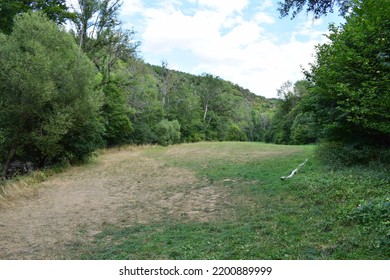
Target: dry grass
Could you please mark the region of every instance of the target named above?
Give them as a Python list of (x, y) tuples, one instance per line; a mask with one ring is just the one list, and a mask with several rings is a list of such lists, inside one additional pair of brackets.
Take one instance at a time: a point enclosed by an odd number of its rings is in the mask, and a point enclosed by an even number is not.
[(47, 177), (45, 173), (40, 171), (36, 171), (30, 175), (9, 181), (5, 182), (4, 184), (0, 186), (0, 210), (11, 206), (19, 200), (22, 199), (29, 199), (37, 196), (38, 192), (37, 186), (38, 186), (40, 182), (44, 181)]
[(260, 149), (258, 143), (250, 142), (203, 142), (195, 145), (191, 144), (174, 145), (167, 148), (162, 149), (158, 147), (147, 151), (148, 154), (153, 154), (161, 152), (161, 156), (173, 160), (195, 162), (207, 161), (224, 160), (228, 159), (237, 162), (246, 162), (254, 160), (259, 160), (281, 156), (285, 157), (295, 153), (301, 149), (299, 146), (292, 146), (262, 145)]
[(71, 167), (62, 173), (51, 176), (43, 182), (36, 183), (32, 178), (10, 183), (4, 189), (0, 221), (0, 259), (43, 259), (66, 258), (66, 244), (73, 243), (86, 244), (91, 237), (100, 232), (103, 224), (120, 224), (124, 226), (140, 223), (149, 223), (162, 221), (167, 219), (184, 222), (191, 221), (209, 221), (226, 215), (228, 200), (228, 195), (222, 187), (212, 186), (196, 178), (192, 172), (185, 169), (167, 166), (162, 163), (143, 155), (144, 151), (152, 149), (148, 147), (128, 147), (103, 151), (101, 155), (93, 162), (85, 166)]

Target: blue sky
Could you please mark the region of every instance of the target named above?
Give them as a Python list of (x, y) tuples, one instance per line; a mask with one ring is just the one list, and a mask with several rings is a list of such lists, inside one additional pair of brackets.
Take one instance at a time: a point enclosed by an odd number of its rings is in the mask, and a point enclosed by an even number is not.
[(313, 59), (314, 45), (327, 41), (323, 34), (327, 33), (329, 22), (341, 23), (342, 19), (335, 14), (314, 21), (311, 15), (307, 15), (303, 12), (294, 21), (288, 18), (280, 19), (277, 10), (277, 0), (154, 0), (124, 0), (120, 16), (126, 28), (135, 28), (137, 40), (141, 41), (140, 56), (148, 63), (160, 65), (162, 60), (168, 61), (169, 68), (194, 74), (209, 73), (230, 81), (250, 90), (256, 94), (268, 97), (275, 97), (277, 89), (287, 80), (295, 81), (302, 78), (300, 65), (306, 67)]

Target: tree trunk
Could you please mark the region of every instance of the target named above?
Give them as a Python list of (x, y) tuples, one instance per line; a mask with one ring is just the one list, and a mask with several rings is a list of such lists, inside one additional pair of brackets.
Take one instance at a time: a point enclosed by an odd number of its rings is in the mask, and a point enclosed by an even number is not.
[(204, 114), (203, 119), (204, 124), (206, 121), (206, 119), (208, 111), (208, 101), (205, 105), (205, 106)]

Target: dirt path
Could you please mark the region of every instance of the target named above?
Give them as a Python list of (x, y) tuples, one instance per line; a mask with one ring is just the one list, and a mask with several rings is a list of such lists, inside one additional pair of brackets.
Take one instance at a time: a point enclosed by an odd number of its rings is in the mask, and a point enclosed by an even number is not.
[(222, 189), (200, 181), (188, 170), (169, 167), (152, 159), (142, 155), (142, 148), (134, 148), (126, 150), (105, 152), (96, 163), (81, 167), (74, 167), (64, 173), (53, 176), (39, 186), (37, 195), (29, 199), (19, 199), (11, 206), (0, 210), (0, 259), (60, 259), (67, 258), (69, 254), (67, 246), (74, 243), (86, 244), (95, 234), (99, 233), (104, 224), (120, 224), (127, 226), (136, 223), (149, 223), (167, 219), (173, 219), (181, 221), (189, 221), (194, 220), (205, 221), (217, 218), (220, 213), (218, 204), (225, 200), (225, 195)]

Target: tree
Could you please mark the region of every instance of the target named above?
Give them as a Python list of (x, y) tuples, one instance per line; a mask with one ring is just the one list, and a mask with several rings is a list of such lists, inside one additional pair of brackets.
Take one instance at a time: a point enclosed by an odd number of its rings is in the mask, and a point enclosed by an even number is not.
[(277, 8), (280, 13), (281, 17), (285, 17), (292, 13), (292, 18), (294, 18), (302, 11), (305, 6), (307, 13), (312, 12), (315, 18), (320, 18), (320, 17), (329, 13), (333, 13), (335, 4), (339, 7), (339, 11), (341, 15), (345, 16), (350, 9), (352, 0), (284, 0), (284, 2), (278, 2), (279, 7)]
[(168, 86), (171, 71), (168, 70), (168, 63), (165, 59), (164, 61), (163, 59), (161, 67), (162, 69), (162, 73), (161, 77), (162, 79), (161, 86), (162, 102), (162, 106), (165, 107), (169, 91)]
[(331, 25), (329, 38), (330, 43), (319, 45), (317, 49), (316, 61), (311, 67), (310, 71), (306, 73), (313, 86), (310, 93), (309, 104), (313, 111), (322, 138), (331, 141), (340, 141), (344, 144), (357, 146), (372, 145), (389, 145), (390, 140), (390, 4), (387, 0), (357, 0), (352, 13), (346, 18), (347, 22), (339, 28)]
[(155, 132), (155, 128), (158, 122), (159, 122), (163, 119), (164, 115), (162, 104), (160, 100), (160, 94), (158, 86), (159, 82), (159, 78), (151, 66), (145, 64), (139, 60), (131, 60), (126, 63), (128, 71), (127, 75), (130, 79), (129, 87), (127, 90), (129, 93), (129, 105), (135, 110), (131, 117), (131, 121), (134, 128), (134, 132), (132, 135), (132, 141), (138, 144), (153, 143), (157, 143), (157, 137)]
[[(106, 128), (105, 139), (108, 145), (117, 145), (131, 142), (131, 134), (134, 128), (130, 120), (132, 114), (134, 110), (129, 106), (129, 95), (128, 88), (129, 78), (122, 75), (123, 69), (123, 63), (128, 62), (135, 58), (138, 42), (134, 42), (134, 31), (122, 30), (120, 21), (118, 15), (122, 2), (118, 0), (78, 0), (72, 7), (76, 15), (74, 22), (76, 29), (77, 39), (81, 50), (86, 53), (93, 62), (100, 74), (100, 82), (98, 86), (104, 94), (103, 107), (103, 117)], [(117, 71), (122, 77), (118, 79)]]
[(209, 128), (212, 120), (218, 116), (211, 110), (214, 104), (218, 103), (217, 97), (221, 95), (223, 88), (222, 81), (219, 77), (215, 77), (210, 74), (205, 73), (197, 80), (196, 91), (200, 98), (203, 109), (203, 129), (205, 133)]
[(165, 108), (165, 114), (168, 119), (176, 120), (180, 123), (181, 139), (186, 142), (192, 142), (201, 140), (200, 130), (202, 122), (201, 117), (202, 114), (199, 96), (195, 94), (195, 88), (187, 74), (171, 71), (172, 73), (170, 74), (175, 82), (175, 86), (170, 88), (170, 94), (168, 100), (169, 106)]
[(269, 142), (274, 142), (280, 144), (304, 144), (311, 143), (316, 141), (316, 136), (314, 130), (313, 118), (312, 114), (306, 111), (305, 106), (309, 93), (308, 89), (310, 85), (308, 81), (302, 80), (297, 82), (293, 85), (290, 81), (285, 82), (278, 91), (279, 100), (279, 104), (276, 110), (275, 114), (272, 118), (271, 123), (266, 135), (266, 140)]
[(28, 14), (21, 14), (15, 18), (13, 32), (7, 36), (0, 33), (0, 130), (3, 140), (1, 144), (0, 159), (3, 163), (3, 175), (6, 175), (10, 163), (15, 159), (23, 161), (30, 161), (39, 167), (65, 160), (73, 161), (85, 159), (102, 143), (101, 135), (104, 130), (99, 118), (100, 96), (93, 91), (93, 82), (95, 75), (92, 63), (80, 52), (72, 37), (41, 13), (35, 12)]
[(120, 0), (78, 0), (77, 5), (72, 7), (76, 16), (74, 20), (77, 35), (80, 47), (91, 59), (102, 75), (102, 84), (108, 83), (111, 71), (115, 64), (120, 60), (127, 60), (134, 57), (139, 43), (134, 41), (134, 31), (121, 29), (121, 23), (118, 17), (119, 10), (122, 4)]
[(0, 31), (6, 34), (10, 34), (12, 32), (13, 22), (14, 17), (19, 14), (24, 12), (35, 11), (41, 11), (46, 14), (48, 18), (54, 21), (58, 24), (62, 24), (68, 19), (74, 18), (74, 14), (70, 13), (66, 4), (66, 0), (22, 0), (0, 0)]
[(105, 96), (103, 108), (103, 117), (105, 121), (105, 130), (104, 137), (108, 146), (112, 146), (124, 144), (127, 144), (131, 142), (131, 136), (134, 130), (133, 126), (130, 119), (134, 111), (130, 108), (126, 95), (114, 82), (104, 87), (104, 92)]

